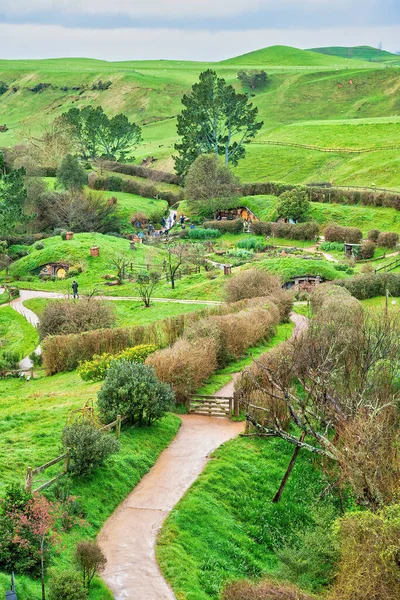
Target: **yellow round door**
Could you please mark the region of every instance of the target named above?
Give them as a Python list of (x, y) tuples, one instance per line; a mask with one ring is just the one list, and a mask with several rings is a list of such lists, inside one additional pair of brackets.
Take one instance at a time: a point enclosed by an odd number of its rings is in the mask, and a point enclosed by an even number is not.
[(66, 274), (67, 274), (66, 270), (64, 268), (60, 267), (57, 271), (57, 277), (62, 279), (66, 278)]

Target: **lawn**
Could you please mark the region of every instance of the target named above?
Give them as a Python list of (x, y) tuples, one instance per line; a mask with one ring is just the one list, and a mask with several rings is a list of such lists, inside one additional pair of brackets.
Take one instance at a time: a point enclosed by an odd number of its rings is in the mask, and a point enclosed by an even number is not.
[[(9, 483), (23, 483), (27, 466), (38, 466), (57, 456), (60, 451), (60, 438), (61, 432), (71, 411), (81, 407), (88, 398), (95, 398), (100, 384), (84, 383), (75, 372), (30, 381), (20, 380), (6, 380), (2, 382), (0, 396), (0, 471), (2, 475), (0, 482), (0, 496)], [(120, 452), (92, 475), (79, 480), (72, 479), (71, 494), (78, 496), (84, 508), (87, 526), (75, 528), (69, 535), (63, 535), (63, 552), (53, 558), (56, 566), (69, 567), (74, 546), (80, 539), (94, 537), (109, 516), (155, 462), (160, 453), (173, 440), (181, 421), (175, 416), (170, 415), (150, 428), (125, 428), (121, 436)], [(22, 600), (32, 600), (39, 597), (39, 585), (28, 578), (20, 578), (17, 573), (18, 598)], [(90, 600), (111, 600), (112, 597), (98, 579), (90, 595)], [(9, 587), (9, 577), (0, 575), (0, 596)], [(59, 464), (45, 473), (45, 480), (59, 471)], [(107, 493), (104, 492), (106, 482)]]
[[(116, 327), (125, 327), (139, 325), (143, 325), (178, 315), (192, 312), (206, 308), (206, 304), (190, 304), (162, 302), (158, 303), (154, 303), (148, 308), (144, 307), (142, 302), (126, 300), (116, 300), (107, 302), (114, 308), (116, 316)], [(40, 316), (44, 309), (52, 300), (48, 299), (38, 298), (25, 301), (24, 305)]]
[[(274, 505), (271, 500), (279, 485), (293, 452), (293, 447), (281, 440), (239, 437), (225, 444), (217, 450), (201, 475), (174, 509), (163, 526), (159, 536), (156, 551), (161, 570), (171, 585), (177, 598), (191, 600), (217, 600), (224, 583), (235, 578), (257, 578), (268, 575), (279, 576), (281, 563), (277, 553), (283, 546), (292, 546), (304, 528), (313, 524), (313, 510), (320, 500), (320, 494), (326, 486), (326, 482), (312, 455), (303, 451), (299, 456), (280, 503)], [(316, 581), (303, 581), (310, 587), (316, 586)], [(338, 515), (338, 510), (331, 505), (332, 511)]]
[(39, 342), (39, 337), (36, 329), (21, 315), (12, 308), (8, 306), (4, 306), (0, 308), (0, 354), (2, 350), (18, 353), (21, 359), (31, 353), (35, 349)]
[(278, 258), (266, 258), (257, 262), (257, 266), (280, 276), (284, 283), (296, 276), (308, 275), (313, 276), (320, 276), (326, 280), (330, 280), (339, 279), (348, 276), (346, 272), (338, 269), (335, 263), (321, 259), (305, 259), (287, 256)]

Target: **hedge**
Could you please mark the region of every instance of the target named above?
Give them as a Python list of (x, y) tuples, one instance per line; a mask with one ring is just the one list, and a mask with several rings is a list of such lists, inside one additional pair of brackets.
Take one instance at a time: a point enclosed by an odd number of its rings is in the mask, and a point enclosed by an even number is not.
[(152, 344), (160, 348), (173, 344), (183, 333), (187, 326), (203, 318), (214, 315), (224, 315), (240, 311), (247, 306), (247, 301), (241, 301), (230, 305), (226, 304), (206, 308), (195, 312), (168, 318), (161, 321), (143, 326), (124, 328), (94, 330), (78, 334), (47, 336), (42, 345), (43, 364), (47, 375), (51, 375), (61, 372), (74, 370), (83, 361), (91, 360), (94, 355), (111, 354), (116, 354), (127, 348), (145, 344)]
[(298, 224), (282, 223), (275, 223), (256, 221), (251, 224), (252, 232), (257, 235), (263, 235), (296, 240), (314, 240), (318, 236), (319, 230), (319, 225), (313, 221)]
[(240, 219), (236, 219), (232, 220), (217, 220), (205, 221), (202, 226), (207, 229), (217, 229), (223, 233), (241, 233), (243, 230), (243, 221)]
[(123, 164), (113, 161), (106, 161), (103, 167), (107, 170), (123, 174), (140, 177), (145, 179), (149, 179), (158, 182), (162, 182), (170, 184), (179, 185), (183, 185), (183, 178), (180, 176), (175, 174), (153, 169), (147, 167), (130, 164)]
[(329, 223), (324, 232), (324, 237), (327, 242), (335, 242), (357, 244), (361, 243), (362, 237), (362, 233), (360, 229), (353, 227), (346, 227), (338, 225), (334, 223)]
[(367, 299), (386, 295), (386, 288), (391, 296), (400, 296), (400, 274), (390, 273), (372, 273), (370, 274), (360, 275), (346, 279), (334, 281), (335, 285), (341, 286), (348, 290), (352, 295), (359, 300)]
[(99, 177), (92, 174), (89, 178), (89, 187), (96, 190), (112, 191), (116, 192), (120, 191), (141, 196), (147, 198), (159, 198), (167, 201), (170, 206), (183, 200), (183, 193), (175, 194), (171, 192), (159, 190), (156, 185), (140, 183), (134, 180), (127, 180), (115, 175), (107, 177)]

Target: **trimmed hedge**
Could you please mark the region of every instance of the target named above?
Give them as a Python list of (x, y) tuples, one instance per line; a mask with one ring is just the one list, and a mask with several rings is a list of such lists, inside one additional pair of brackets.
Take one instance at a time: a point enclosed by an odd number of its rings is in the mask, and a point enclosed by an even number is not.
[(319, 225), (313, 221), (298, 224), (282, 223), (274, 223), (258, 221), (253, 222), (251, 227), (253, 234), (277, 237), (281, 238), (299, 240), (314, 240), (318, 236), (319, 230)]
[(243, 221), (240, 219), (236, 219), (232, 220), (225, 220), (221, 221), (217, 220), (205, 221), (202, 226), (206, 229), (218, 229), (222, 233), (241, 233), (243, 230)]
[(113, 161), (106, 161), (104, 164), (104, 169), (128, 175), (136, 176), (158, 182), (162, 182), (170, 184), (179, 185), (183, 185), (183, 178), (180, 176), (175, 174), (149, 168), (132, 164), (123, 164)]
[(359, 300), (367, 299), (385, 295), (387, 288), (391, 296), (400, 296), (400, 274), (390, 273), (370, 273), (332, 282), (336, 285), (341, 286), (348, 290), (351, 294), (353, 296)]
[(96, 190), (113, 191), (118, 192), (120, 191), (141, 196), (147, 198), (159, 198), (167, 201), (170, 206), (183, 200), (183, 193), (175, 194), (171, 192), (159, 190), (156, 185), (144, 183), (140, 183), (134, 180), (128, 180), (117, 176), (101, 177), (92, 174), (89, 178), (89, 187)]
[(335, 242), (357, 244), (361, 242), (363, 236), (361, 230), (357, 228), (353, 227), (346, 227), (338, 225), (334, 223), (329, 223), (324, 232), (324, 237), (327, 242)]
[(198, 240), (213, 239), (219, 238), (221, 236), (221, 232), (217, 229), (207, 228), (194, 228), (196, 229), (189, 230), (188, 234), (190, 239)]

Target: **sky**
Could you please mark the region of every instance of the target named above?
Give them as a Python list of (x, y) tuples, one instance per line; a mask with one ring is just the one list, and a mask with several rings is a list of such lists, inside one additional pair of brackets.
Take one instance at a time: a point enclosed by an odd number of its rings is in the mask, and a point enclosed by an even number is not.
[(0, 0), (0, 59), (40, 58), (82, 56), (108, 60), (175, 59), (216, 61), (268, 46), (278, 44), (305, 48), (336, 45), (341, 46), (370, 45), (376, 47), (381, 43), (384, 49), (394, 52), (400, 50), (400, 0), (83, 0)]

